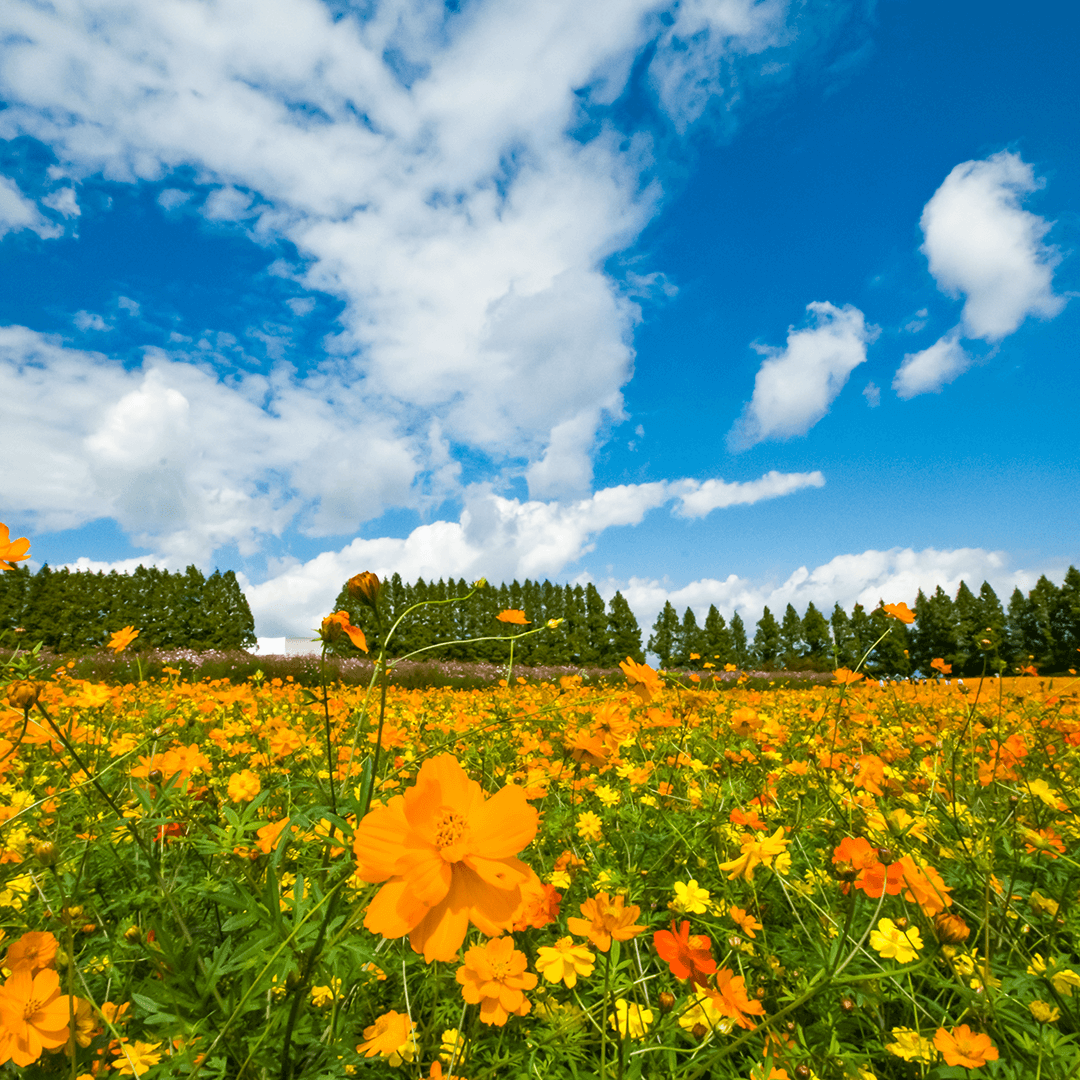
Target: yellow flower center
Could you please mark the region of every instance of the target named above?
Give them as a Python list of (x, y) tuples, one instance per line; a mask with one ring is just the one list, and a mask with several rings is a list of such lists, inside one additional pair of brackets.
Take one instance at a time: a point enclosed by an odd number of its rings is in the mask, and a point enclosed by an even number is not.
[(31, 998), (26, 1001), (24, 1008), (23, 1019), (28, 1021), (32, 1019), (35, 1014), (41, 1009), (42, 1003), (35, 998)]
[(460, 812), (448, 807), (441, 807), (435, 825), (434, 842), (446, 862), (459, 861), (465, 853), (462, 848), (470, 833), (468, 821)]

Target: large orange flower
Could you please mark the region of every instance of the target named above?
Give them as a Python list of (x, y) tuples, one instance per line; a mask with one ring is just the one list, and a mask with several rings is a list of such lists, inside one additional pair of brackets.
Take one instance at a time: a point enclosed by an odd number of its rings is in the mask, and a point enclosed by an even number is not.
[(60, 994), (59, 976), (54, 969), (45, 969), (33, 976), (28, 966), (15, 969), (0, 990), (0, 1062), (10, 1060), (20, 1067), (30, 1065), (40, 1057), (44, 1049), (54, 1049), (68, 1042), (70, 1010), (68, 996)]
[(386, 882), (368, 907), (364, 925), (368, 930), (392, 939), (408, 933), (413, 950), (423, 953), (426, 961), (455, 959), (471, 922), (489, 936), (496, 936), (519, 919), (529, 894), (540, 890), (539, 880), (531, 869), (514, 856), (532, 840), (537, 830), (537, 813), (518, 786), (508, 785), (486, 800), (479, 784), (471, 780), (453, 755), (444, 754), (423, 763), (414, 786), (367, 814), (358, 827), (354, 842), (359, 877), (368, 882)]
[(14, 541), (10, 540), (9, 529), (5, 524), (0, 523), (0, 571), (17, 569), (14, 564), (29, 558), (28, 553), (31, 542), (26, 538), (20, 538)]

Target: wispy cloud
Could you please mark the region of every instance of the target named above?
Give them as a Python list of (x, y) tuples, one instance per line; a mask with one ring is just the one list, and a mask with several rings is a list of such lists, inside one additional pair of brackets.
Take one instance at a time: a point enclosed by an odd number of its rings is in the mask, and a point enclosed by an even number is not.
[(831, 403), (843, 388), (852, 370), (866, 360), (866, 346), (877, 338), (878, 328), (867, 325), (862, 312), (850, 305), (839, 308), (828, 302), (813, 302), (807, 306), (809, 325), (799, 329), (790, 326), (785, 348), (755, 346), (766, 357), (757, 374), (753, 396), (728, 436), (728, 446), (738, 452), (767, 439), (785, 439), (804, 434), (827, 414)]
[(961, 327), (958, 326), (927, 348), (916, 353), (906, 355), (893, 380), (892, 386), (900, 398), (906, 400), (918, 395), (930, 392), (939, 392), (946, 384), (950, 383), (971, 366), (973, 359), (960, 342)]

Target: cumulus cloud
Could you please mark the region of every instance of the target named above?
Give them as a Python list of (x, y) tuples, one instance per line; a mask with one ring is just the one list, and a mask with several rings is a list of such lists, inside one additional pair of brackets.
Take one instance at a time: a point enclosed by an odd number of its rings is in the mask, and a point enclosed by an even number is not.
[(554, 577), (591, 550), (596, 537), (608, 528), (638, 525), (648, 512), (672, 503), (674, 513), (697, 518), (715, 508), (779, 497), (804, 487), (818, 487), (824, 482), (819, 473), (786, 475), (773, 472), (755, 481), (732, 483), (688, 480), (622, 485), (600, 490), (584, 499), (564, 503), (504, 498), (481, 486), (469, 490), (460, 519), (421, 525), (404, 538), (358, 539), (337, 552), (326, 552), (309, 561), (282, 566), (260, 585), (243, 581), (261, 636), (301, 636), (327, 612), (343, 581), (363, 568), (384, 576), (396, 572), (407, 580), (454, 577), (472, 580), (483, 575), (492, 581)]
[(963, 336), (994, 342), (1014, 332), (1029, 315), (1050, 319), (1062, 310), (1065, 300), (1052, 291), (1052, 276), (1059, 257), (1055, 249), (1044, 244), (1042, 240), (1053, 224), (1021, 207), (1024, 197), (1043, 187), (1044, 182), (1018, 154), (1002, 151), (984, 160), (964, 162), (954, 168), (923, 209), (921, 224), (925, 239), (922, 249), (928, 260), (930, 271), (941, 289), (952, 296), (964, 295)]
[(973, 359), (960, 342), (961, 327), (958, 326), (929, 347), (917, 353), (905, 355), (902, 365), (895, 375), (892, 385), (899, 397), (906, 400), (921, 394), (930, 392), (937, 393), (971, 366)]
[(7, 177), (0, 176), (0, 237), (12, 232), (28, 229), (36, 233), (44, 239), (56, 238), (62, 235), (63, 229), (43, 216), (34, 202), (24, 196), (15, 181)]
[[(596, 441), (623, 416), (622, 386), (630, 379), (642, 281), (654, 292), (671, 292), (664, 278), (642, 273), (626, 287), (603, 270), (609, 257), (633, 242), (662, 198), (650, 131), (617, 130), (607, 107), (625, 91), (634, 63), (646, 54), (661, 114), (682, 131), (719, 95), (727, 107), (738, 99), (739, 60), (782, 47), (789, 62), (797, 45), (780, 0), (698, 0), (676, 4), (663, 22), (654, 0), (614, 0), (600, 7), (564, 0), (528, 5), (482, 2), (455, 13), (443, 5), (384, 0), (341, 15), (316, 0), (266, 0), (255, 19), (249, 0), (193, 6), (183, 0), (131, 6), (115, 0), (70, 0), (58, 6), (10, 0), (0, 66), (0, 137), (30, 135), (48, 143), (70, 177), (167, 183), (157, 200), (165, 210), (195, 213), (263, 241), (290, 240), (302, 258), (292, 273), (306, 286), (331, 292), (346, 301), (333, 362), (334, 377), (349, 387), (356, 413), (387, 417), (403, 440), (434, 416), (452, 445), (478, 449), (500, 468), (524, 473), (534, 498), (577, 497), (589, 491)], [(279, 402), (308, 390), (281, 386)]]
[(826, 415), (832, 402), (845, 385), (852, 370), (866, 360), (866, 347), (878, 336), (878, 328), (867, 325), (862, 312), (850, 305), (839, 308), (828, 302), (813, 302), (808, 305), (809, 325), (803, 328), (789, 327), (786, 348), (755, 346), (766, 357), (757, 374), (753, 396), (728, 436), (728, 446), (735, 451), (743, 450), (767, 439), (784, 439), (804, 434)]
[(766, 605), (777, 615), (791, 603), (801, 615), (811, 601), (827, 616), (837, 602), (849, 613), (857, 602), (870, 611), (881, 601), (913, 603), (920, 588), (927, 594), (940, 585), (952, 596), (963, 580), (976, 591), (983, 581), (988, 581), (1004, 602), (1016, 587), (1028, 592), (1043, 572), (1060, 581), (1066, 567), (1042, 567), (1038, 569), (1009, 569), (1007, 554), (973, 547), (948, 550), (895, 548), (885, 551), (870, 550), (856, 554), (843, 554), (816, 568), (798, 567), (781, 585), (732, 575), (724, 579), (702, 579), (674, 589), (656, 580), (631, 579), (629, 583), (601, 585), (601, 591), (608, 596), (619, 586), (643, 628), (651, 627), (664, 603), (670, 601), (680, 613), (689, 606), (702, 622), (711, 603), (728, 619), (737, 610), (751, 634)]

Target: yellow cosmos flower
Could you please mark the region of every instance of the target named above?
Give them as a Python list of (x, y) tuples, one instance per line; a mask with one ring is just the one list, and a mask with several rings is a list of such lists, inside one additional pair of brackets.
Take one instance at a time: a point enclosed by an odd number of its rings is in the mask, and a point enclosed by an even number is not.
[(919, 1035), (917, 1031), (905, 1028), (893, 1028), (891, 1033), (894, 1041), (886, 1044), (886, 1049), (891, 1053), (908, 1061), (917, 1061), (925, 1063), (933, 1063), (937, 1058), (937, 1053), (932, 1041)]
[(619, 1034), (621, 1038), (641, 1039), (647, 1032), (653, 1021), (654, 1015), (652, 1010), (620, 998), (615, 1001), (615, 1013), (609, 1015), (609, 1023)]
[(261, 781), (258, 775), (249, 769), (245, 769), (233, 774), (229, 778), (227, 791), (229, 799), (234, 802), (248, 802), (254, 799), (261, 790)]
[(871, 932), (869, 941), (872, 948), (884, 958), (896, 960), (900, 963), (906, 963), (917, 958), (918, 952), (924, 946), (919, 931), (912, 927), (901, 929), (890, 918), (884, 918), (879, 921), (877, 929)]
[(595, 955), (583, 945), (575, 945), (571, 936), (560, 938), (552, 947), (543, 946), (539, 948), (535, 967), (547, 981), (554, 983), (561, 982), (571, 989), (575, 987), (578, 976), (587, 977), (592, 974), (595, 964)]
[(118, 1060), (113, 1062), (113, 1066), (120, 1075), (135, 1076), (141, 1076), (161, 1060), (161, 1054), (157, 1050), (161, 1043), (147, 1043), (137, 1040), (133, 1043), (123, 1041), (118, 1048), (113, 1051), (118, 1056)]
[(710, 898), (710, 891), (700, 887), (695, 878), (686, 883), (676, 882), (674, 886), (675, 898), (667, 907), (679, 914), (701, 914), (707, 911)]
[(595, 812), (585, 811), (578, 815), (576, 826), (578, 834), (585, 840), (591, 842), (598, 842), (603, 836), (603, 821)]
[(784, 829), (781, 825), (771, 836), (762, 838), (748, 834), (744, 835), (741, 847), (741, 856), (726, 863), (719, 864), (718, 868), (723, 872), (729, 871), (727, 879), (732, 880), (741, 876), (748, 882), (752, 881), (754, 869), (759, 865), (770, 866), (775, 858), (784, 854), (784, 850), (790, 842), (784, 839)]
[(1052, 1023), (1057, 1021), (1060, 1017), (1060, 1009), (1046, 1002), (1039, 1000), (1034, 1000), (1029, 1005), (1029, 1009), (1034, 1019), (1043, 1023)]

